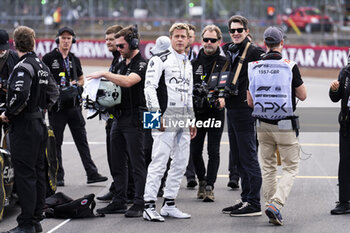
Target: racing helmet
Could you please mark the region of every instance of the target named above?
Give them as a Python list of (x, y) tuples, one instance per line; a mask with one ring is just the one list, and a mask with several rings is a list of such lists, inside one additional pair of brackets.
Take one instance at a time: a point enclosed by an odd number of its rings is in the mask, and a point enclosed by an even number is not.
[(121, 103), (121, 88), (109, 80), (101, 79), (99, 87), (97, 93), (96, 98), (96, 102), (100, 105), (104, 107), (108, 108), (112, 107)]

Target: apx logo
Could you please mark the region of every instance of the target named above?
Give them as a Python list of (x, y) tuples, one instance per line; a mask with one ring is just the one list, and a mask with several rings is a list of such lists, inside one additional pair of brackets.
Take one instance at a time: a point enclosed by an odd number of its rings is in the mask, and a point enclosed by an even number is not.
[(159, 129), (161, 125), (161, 119), (160, 119), (161, 114), (158, 110), (157, 112), (144, 112), (143, 117), (143, 125), (144, 129)]

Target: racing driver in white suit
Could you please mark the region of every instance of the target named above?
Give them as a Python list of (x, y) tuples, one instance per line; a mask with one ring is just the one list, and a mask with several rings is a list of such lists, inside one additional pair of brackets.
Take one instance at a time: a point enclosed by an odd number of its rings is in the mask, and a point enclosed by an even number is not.
[[(152, 151), (152, 160), (148, 168), (147, 178), (144, 195), (145, 205), (143, 216), (144, 220), (164, 222), (164, 216), (176, 218), (190, 218), (190, 215), (179, 210), (175, 205), (175, 199), (178, 193), (182, 179), (186, 170), (189, 158), (189, 151), (190, 139), (196, 136), (196, 128), (186, 123), (190, 122), (194, 122), (194, 115), (192, 107), (192, 92), (193, 84), (192, 67), (190, 62), (185, 54), (185, 50), (189, 37), (189, 29), (186, 23), (174, 23), (169, 31), (172, 46), (169, 49), (154, 56), (149, 61), (146, 73), (145, 86), (145, 96), (148, 109), (153, 112), (161, 113), (160, 129), (153, 129), (152, 136), (154, 140)], [(156, 209), (155, 203), (160, 184), (168, 163), (169, 157), (172, 158), (164, 190), (164, 202), (159, 215)]]

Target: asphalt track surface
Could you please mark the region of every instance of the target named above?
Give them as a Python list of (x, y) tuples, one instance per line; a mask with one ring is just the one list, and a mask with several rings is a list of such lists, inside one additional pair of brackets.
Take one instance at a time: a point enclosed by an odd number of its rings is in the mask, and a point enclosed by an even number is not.
[[(298, 107), (310, 113), (305, 119), (301, 118), (302, 129), (300, 135), (302, 149), (299, 173), (286, 204), (281, 212), (284, 219), (284, 227), (274, 226), (268, 223), (268, 218), (264, 215), (257, 217), (232, 217), (221, 213), (222, 208), (229, 206), (236, 200), (240, 198), (240, 190), (231, 190), (226, 187), (228, 179), (228, 155), (229, 149), (227, 133), (225, 130), (221, 143), (221, 161), (217, 181), (215, 185), (215, 203), (205, 203), (196, 199), (197, 189), (186, 189), (186, 179), (183, 180), (176, 203), (180, 209), (192, 215), (192, 219), (180, 220), (167, 218), (164, 223), (145, 222), (142, 218), (130, 219), (118, 214), (108, 215), (103, 218), (78, 219), (46, 219), (42, 221), (44, 232), (66, 233), (79, 232), (90, 233), (129, 232), (167, 232), (228, 232), (253, 233), (258, 232), (319, 233), (345, 233), (350, 232), (350, 215), (332, 216), (329, 212), (335, 205), (338, 199), (337, 172), (339, 158), (338, 153), (338, 125), (336, 120), (339, 104), (332, 104), (328, 97), (328, 89), (331, 79), (304, 78), (308, 91), (308, 100), (298, 103)], [(106, 193), (111, 181), (107, 163), (106, 152), (104, 122), (97, 119), (87, 120), (87, 130), (91, 153), (100, 173), (109, 177), (108, 182), (86, 185), (86, 176), (79, 156), (71, 136), (70, 131), (66, 128), (63, 149), (63, 157), (66, 174), (64, 187), (59, 187), (58, 190), (75, 199), (92, 192), (98, 196)], [(0, 232), (16, 227), (16, 217), (19, 212), (19, 206), (13, 206), (5, 209), (5, 216), (0, 225)], [(102, 67), (84, 67), (85, 75)], [(162, 197), (157, 202), (157, 210), (161, 209)], [(103, 207), (107, 204), (97, 201), (97, 208)]]

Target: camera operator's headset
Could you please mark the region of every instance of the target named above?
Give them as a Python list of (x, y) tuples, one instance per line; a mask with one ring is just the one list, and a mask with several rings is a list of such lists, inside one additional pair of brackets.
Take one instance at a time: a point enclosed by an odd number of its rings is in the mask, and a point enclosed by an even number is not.
[[(76, 43), (76, 37), (74, 31), (72, 30), (73, 33), (72, 38), (72, 44)], [(60, 32), (58, 32), (55, 39), (56, 44), (59, 44), (59, 39), (60, 41), (59, 36), (60, 36), (59, 33)], [(64, 32), (65, 32), (64, 30), (61, 34)], [(69, 32), (68, 30), (67, 32)]]
[(129, 48), (130, 50), (134, 50), (138, 49), (139, 45), (138, 31), (137, 24), (136, 24), (132, 27), (131, 28), (131, 33), (128, 34), (125, 38), (126, 42), (129, 44)]

